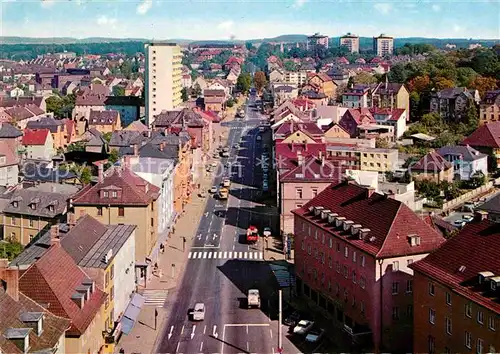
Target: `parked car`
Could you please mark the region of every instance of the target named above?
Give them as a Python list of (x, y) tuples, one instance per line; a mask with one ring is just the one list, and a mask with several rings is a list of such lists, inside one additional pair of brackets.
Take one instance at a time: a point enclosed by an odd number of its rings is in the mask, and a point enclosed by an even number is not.
[(306, 336), (305, 340), (308, 342), (315, 343), (317, 342), (323, 337), (324, 333), (324, 329), (313, 327)]
[(263, 182), (263, 190), (266, 191), (267, 191), (269, 187), (268, 182), (269, 181), (265, 180)]
[(294, 328), (293, 331), (294, 334), (304, 335), (305, 334), (313, 327), (314, 323), (313, 321), (305, 320), (300, 320)]
[(464, 215), (462, 219), (466, 222), (470, 222), (473, 221), (474, 217), (471, 215)]
[(269, 227), (264, 227), (263, 231), (263, 235), (267, 237), (270, 236), (271, 236), (272, 232), (271, 233), (271, 228)]
[(467, 223), (462, 219), (458, 219), (460, 220), (455, 220), (453, 223), (454, 226), (458, 227), (462, 227)]
[(296, 326), (297, 323), (300, 319), (300, 315), (298, 312), (294, 311), (288, 316), (284, 319), (283, 323), (288, 326), (292, 327)]

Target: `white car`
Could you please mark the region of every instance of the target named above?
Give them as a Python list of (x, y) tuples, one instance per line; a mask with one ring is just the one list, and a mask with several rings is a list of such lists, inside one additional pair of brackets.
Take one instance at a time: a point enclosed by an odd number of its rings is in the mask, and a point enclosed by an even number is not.
[(263, 230), (263, 235), (267, 237), (270, 236), (271, 236), (271, 228), (269, 227), (265, 227)]
[(194, 309), (191, 313), (193, 321), (203, 321), (205, 316), (205, 307), (204, 303), (196, 303), (194, 307)]
[(455, 220), (453, 223), (454, 226), (458, 227), (462, 227), (467, 223), (462, 219), (458, 219), (460, 220)]
[(474, 217), (471, 215), (464, 215), (462, 220), (466, 221), (464, 222), (469, 222), (473, 221)]
[(314, 328), (310, 330), (310, 331), (306, 336), (305, 340), (308, 342), (315, 343), (319, 341), (322, 337), (324, 333), (324, 330), (319, 328)]
[(302, 320), (297, 323), (298, 324), (294, 327), (293, 332), (295, 334), (303, 335), (305, 334), (311, 329), (315, 322), (307, 320)]
[(212, 194), (217, 192), (217, 187), (216, 186), (212, 186), (209, 191), (211, 194), (212, 192)]

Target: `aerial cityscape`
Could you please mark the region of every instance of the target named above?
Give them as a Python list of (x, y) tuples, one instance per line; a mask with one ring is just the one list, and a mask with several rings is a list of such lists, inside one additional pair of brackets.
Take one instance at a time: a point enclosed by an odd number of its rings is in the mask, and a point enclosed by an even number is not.
[(231, 354), (332, 353), (498, 353), (500, 347), (500, 2), (491, 1), (466, 2), (336, 2), (301, 0), (258, 2), (178, 1), (0, 0), (0, 354), (23, 353)]

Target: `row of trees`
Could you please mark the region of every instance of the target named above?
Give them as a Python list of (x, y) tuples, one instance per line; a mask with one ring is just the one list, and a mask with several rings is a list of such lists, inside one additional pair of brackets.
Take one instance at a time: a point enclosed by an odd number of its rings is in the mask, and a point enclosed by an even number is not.
[(237, 80), (236, 86), (239, 91), (245, 94), (249, 91), (252, 86), (252, 84), (259, 93), (266, 87), (267, 83), (267, 79), (265, 73), (262, 71), (256, 71), (252, 79), (251, 73), (241, 73)]

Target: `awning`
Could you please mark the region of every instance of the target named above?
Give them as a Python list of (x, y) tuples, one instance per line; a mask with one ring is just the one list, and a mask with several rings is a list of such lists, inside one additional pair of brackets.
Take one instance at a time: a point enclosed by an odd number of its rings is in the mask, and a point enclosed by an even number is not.
[(123, 315), (120, 321), (121, 332), (128, 335), (131, 331), (135, 324), (139, 315), (141, 308), (145, 302), (145, 297), (139, 294), (135, 293), (132, 298)]
[(270, 264), (270, 267), (280, 287), (284, 288), (287, 287), (292, 287), (295, 282), (295, 275), (293, 271), (290, 272), (289, 270), (293, 269), (293, 265)]

